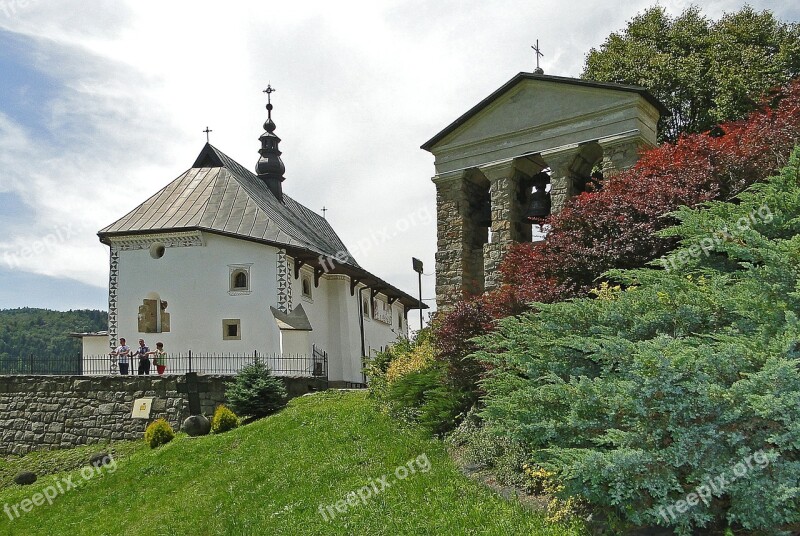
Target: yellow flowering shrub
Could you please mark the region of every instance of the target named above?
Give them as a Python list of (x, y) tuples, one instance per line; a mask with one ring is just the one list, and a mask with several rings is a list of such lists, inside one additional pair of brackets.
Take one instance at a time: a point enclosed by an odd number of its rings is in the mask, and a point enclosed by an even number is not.
[(400, 355), (392, 361), (387, 370), (386, 375), (386, 380), (390, 384), (410, 373), (425, 370), (431, 366), (434, 362), (434, 348), (430, 339), (425, 339), (412, 347), (409, 351)]
[(535, 464), (531, 465), (523, 464), (523, 470), (530, 480), (530, 486), (532, 493), (539, 495), (547, 495), (551, 498), (548, 503), (546, 515), (546, 521), (553, 523), (568, 521), (577, 515), (583, 503), (580, 498), (570, 497), (565, 500), (557, 497), (557, 494), (564, 490), (564, 486), (558, 482), (556, 473), (547, 470)]

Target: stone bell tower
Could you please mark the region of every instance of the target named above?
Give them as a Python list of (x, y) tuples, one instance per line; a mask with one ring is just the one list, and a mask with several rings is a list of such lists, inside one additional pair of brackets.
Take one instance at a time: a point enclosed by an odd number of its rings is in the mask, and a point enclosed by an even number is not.
[(643, 88), (532, 73), (520, 73), (427, 142), (421, 147), (434, 154), (436, 174), (433, 178), (437, 191), (437, 217), (436, 292), (438, 309), (445, 310), (464, 296), (480, 294), (497, 286), (499, 264), (511, 243), (541, 239), (540, 224), (548, 214), (560, 211), (567, 199), (583, 191), (593, 170), (601, 170), (606, 178), (634, 164), (641, 149), (656, 146), (656, 125), (661, 115), (669, 113), (665, 107)]

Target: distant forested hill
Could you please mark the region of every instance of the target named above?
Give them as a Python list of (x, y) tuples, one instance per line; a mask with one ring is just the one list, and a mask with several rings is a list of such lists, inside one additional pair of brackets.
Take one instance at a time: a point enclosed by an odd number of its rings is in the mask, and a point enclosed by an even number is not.
[(65, 312), (31, 308), (0, 310), (0, 373), (2, 373), (2, 364), (32, 355), (42, 357), (63, 359), (81, 355), (81, 340), (67, 336), (73, 332), (93, 332), (107, 330), (108, 316), (105, 311), (93, 310), (71, 310)]

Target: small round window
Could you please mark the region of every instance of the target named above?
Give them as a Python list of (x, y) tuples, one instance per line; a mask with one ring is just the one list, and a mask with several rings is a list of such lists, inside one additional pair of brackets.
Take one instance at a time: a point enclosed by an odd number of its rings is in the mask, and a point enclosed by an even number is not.
[(150, 250), (150, 254), (153, 259), (159, 259), (164, 256), (165, 251), (165, 247), (163, 243), (157, 242), (151, 245)]

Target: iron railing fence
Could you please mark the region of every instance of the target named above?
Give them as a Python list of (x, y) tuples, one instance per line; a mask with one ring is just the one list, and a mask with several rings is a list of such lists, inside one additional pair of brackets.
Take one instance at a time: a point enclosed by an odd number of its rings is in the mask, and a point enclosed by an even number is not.
[[(245, 366), (259, 360), (265, 363), (275, 376), (320, 378), (328, 379), (328, 354), (314, 345), (311, 354), (284, 354), (253, 352), (248, 354), (232, 353), (202, 353), (190, 351), (183, 353), (169, 353), (164, 358), (164, 374), (183, 374), (191, 372), (206, 374), (235, 375)], [(110, 355), (57, 357), (31, 355), (26, 357), (6, 358), (0, 360), (0, 375), (120, 375), (125, 367), (119, 367), (123, 362), (119, 357)], [(127, 359), (127, 374), (136, 375), (139, 371), (139, 357), (133, 356)], [(149, 374), (159, 374), (151, 355), (149, 369)]]

